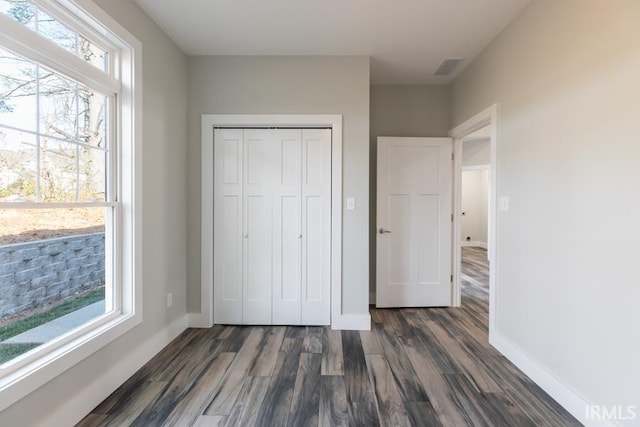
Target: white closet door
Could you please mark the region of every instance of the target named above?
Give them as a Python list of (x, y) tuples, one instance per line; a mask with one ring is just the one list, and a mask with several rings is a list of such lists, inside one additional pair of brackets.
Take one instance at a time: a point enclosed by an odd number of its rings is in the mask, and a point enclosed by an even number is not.
[(214, 322), (220, 324), (242, 324), (243, 291), (242, 293), (243, 225), (242, 221), (243, 203), (242, 197), (243, 191), (243, 130), (216, 129), (214, 133), (214, 268)]
[(301, 284), (302, 300), (301, 325), (330, 325), (330, 319), (331, 225), (331, 129), (303, 129), (302, 134), (302, 279)]
[(280, 154), (280, 148), (270, 132), (263, 129), (244, 129), (244, 207), (243, 211), (244, 235), (243, 265), (244, 269), (242, 317), (242, 324), (272, 324), (272, 312), (271, 307), (273, 280), (273, 221), (274, 186), (280, 171), (278, 167)]
[(215, 131), (214, 214), (214, 322), (221, 324), (253, 324), (330, 325), (331, 169), (331, 129), (219, 129)]
[(272, 324), (298, 325), (301, 321), (301, 273), (302, 261), (301, 257), (302, 243), (301, 220), (302, 164), (301, 142), (302, 131), (298, 129), (267, 130), (276, 141), (277, 149), (274, 167), (278, 171), (274, 188), (273, 235), (274, 239), (273, 256), (273, 303)]

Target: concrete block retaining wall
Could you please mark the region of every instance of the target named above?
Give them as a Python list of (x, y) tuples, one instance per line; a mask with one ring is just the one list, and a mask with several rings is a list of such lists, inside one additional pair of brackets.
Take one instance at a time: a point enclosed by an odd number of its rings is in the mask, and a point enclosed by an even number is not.
[(105, 282), (105, 246), (104, 233), (99, 233), (0, 246), (0, 317), (10, 315), (67, 297), (79, 291), (103, 286)]

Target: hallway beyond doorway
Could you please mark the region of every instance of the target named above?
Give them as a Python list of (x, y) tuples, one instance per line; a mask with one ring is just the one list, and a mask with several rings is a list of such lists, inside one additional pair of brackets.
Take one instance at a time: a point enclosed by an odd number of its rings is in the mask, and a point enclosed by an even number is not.
[(461, 275), (462, 295), (473, 296), (482, 300), (488, 304), (489, 300), (489, 262), (487, 258), (487, 250), (479, 247), (469, 247), (461, 247), (462, 254), (461, 261)]

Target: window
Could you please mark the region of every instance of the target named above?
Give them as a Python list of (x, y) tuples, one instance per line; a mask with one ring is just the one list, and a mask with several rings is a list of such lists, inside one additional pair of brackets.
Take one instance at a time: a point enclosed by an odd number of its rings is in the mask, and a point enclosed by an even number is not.
[(0, 200), (7, 202), (104, 202), (115, 197), (107, 197), (106, 185), (109, 181), (110, 143), (107, 129), (110, 119), (109, 105), (117, 94), (103, 95), (88, 87), (34, 62), (27, 60), (0, 48), (0, 149), (4, 153), (1, 164)]
[(65, 25), (51, 15), (45, 12), (42, 8), (27, 0), (0, 0), (0, 12), (42, 36), (94, 66), (107, 72), (109, 71), (109, 60), (108, 48), (102, 48), (78, 32)]
[(0, 0), (0, 402), (0, 411), (29, 392), (28, 387), (13, 387), (28, 377), (32, 390), (140, 322), (140, 249), (139, 204), (135, 198), (139, 192), (138, 141), (140, 130), (134, 113), (140, 103), (137, 60), (140, 44), (91, 3), (80, 0)]

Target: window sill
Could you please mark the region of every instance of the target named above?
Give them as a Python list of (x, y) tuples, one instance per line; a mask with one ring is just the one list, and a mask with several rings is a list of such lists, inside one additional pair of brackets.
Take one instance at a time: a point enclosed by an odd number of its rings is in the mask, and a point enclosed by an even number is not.
[(104, 324), (95, 326), (89, 331), (65, 344), (52, 350), (48, 354), (40, 355), (35, 360), (16, 369), (0, 379), (0, 412), (39, 388), (126, 333), (142, 322), (142, 314), (121, 314), (112, 319), (107, 315), (101, 319), (97, 319), (96, 324), (103, 320)]

